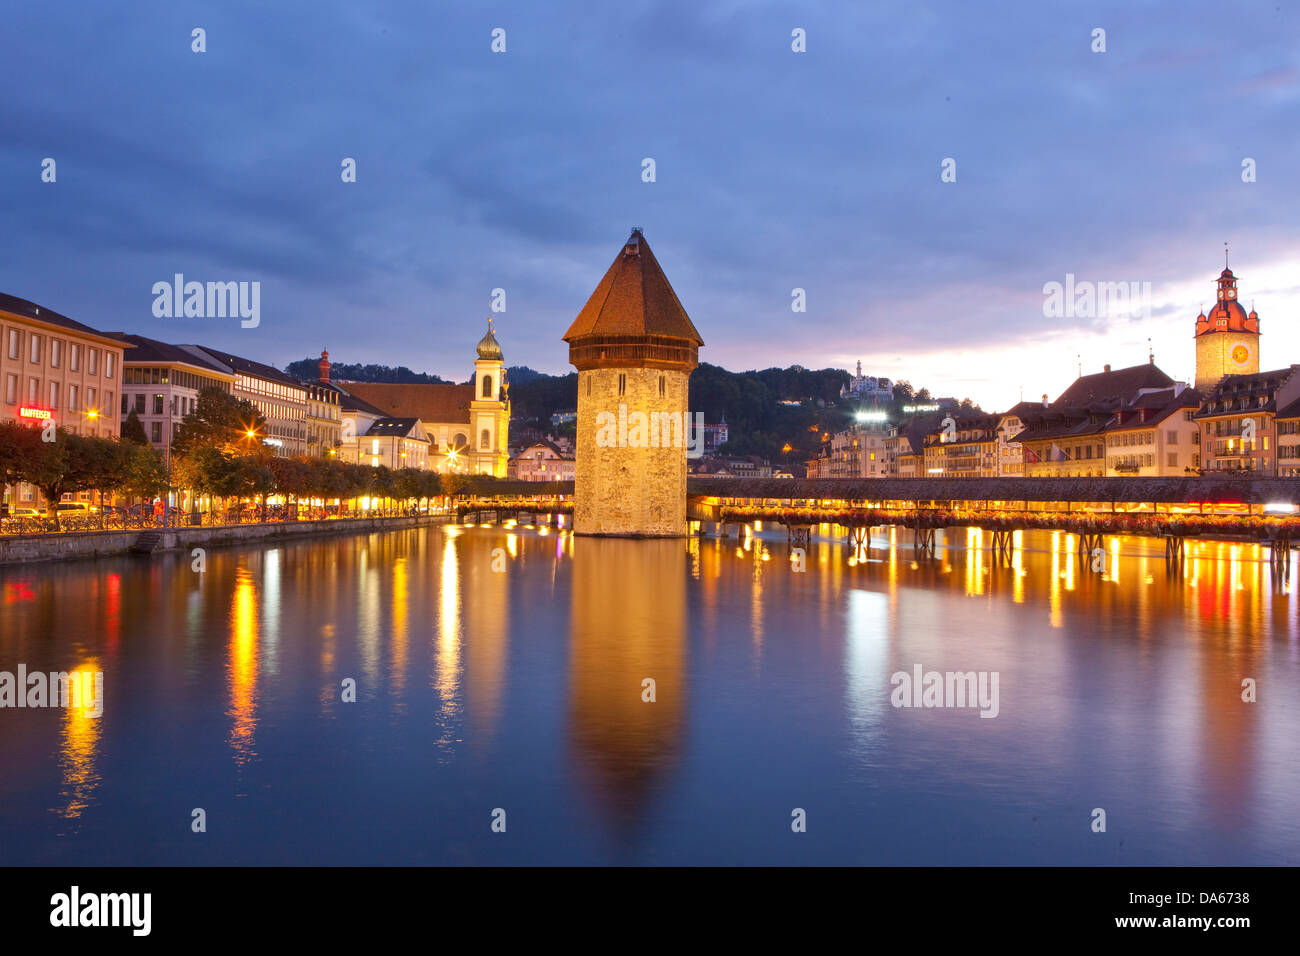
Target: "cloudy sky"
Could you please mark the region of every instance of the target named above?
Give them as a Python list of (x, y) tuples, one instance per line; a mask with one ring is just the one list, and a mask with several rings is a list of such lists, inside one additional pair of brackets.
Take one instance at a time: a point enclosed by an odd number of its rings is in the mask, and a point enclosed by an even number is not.
[[(498, 331), (508, 362), (557, 373), (569, 369), (562, 336), (635, 224), (640, 225), (706, 343), (701, 358), (736, 370), (781, 365), (864, 367), (992, 407), (1063, 390), (1077, 369), (1145, 362), (1149, 337), (1159, 365), (1180, 379), (1193, 376), (1192, 320), (1210, 302), (1227, 241), (1244, 301), (1260, 311), (1265, 367), (1300, 362), (1300, 65), (1300, 6), (1278, 2), (880, 3), (738, 0), (308, 2), (137, 0), (13, 6), (0, 45), (6, 69), (0, 104), (0, 288), (101, 328), (213, 346), (279, 365), (328, 347), (335, 361), (388, 363), (466, 379), (497, 287), (507, 291)], [(152, 286), (178, 273), (188, 280), (261, 282), (261, 325), (245, 330), (236, 319), (154, 317)], [(1150, 282), (1148, 314), (1045, 316), (1044, 283)], [(807, 312), (791, 311), (794, 288), (806, 289)], [(357, 182), (342, 182), (341, 163), (355, 158)], [(192, 52), (194, 28), (206, 30), (206, 52)], [(41, 182), (45, 158), (55, 159), (56, 182)], [(806, 52), (792, 51), (794, 29), (806, 31)], [(955, 160), (956, 182), (941, 181), (946, 158)], [(496, 28), (505, 30), (505, 53), (491, 50)], [(644, 159), (654, 159), (655, 182), (643, 182)], [(1244, 160), (1253, 159), (1256, 182), (1243, 182)]]

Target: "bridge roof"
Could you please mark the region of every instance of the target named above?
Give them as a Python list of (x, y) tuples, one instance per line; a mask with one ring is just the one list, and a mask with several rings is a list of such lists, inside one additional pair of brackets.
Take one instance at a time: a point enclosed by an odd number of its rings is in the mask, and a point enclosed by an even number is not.
[(874, 500), (879, 501), (988, 501), (1172, 503), (1279, 503), (1300, 504), (1300, 480), (1271, 478), (1198, 477), (986, 478), (765, 479), (761, 478), (687, 477), (688, 497), (712, 496), (741, 498)]

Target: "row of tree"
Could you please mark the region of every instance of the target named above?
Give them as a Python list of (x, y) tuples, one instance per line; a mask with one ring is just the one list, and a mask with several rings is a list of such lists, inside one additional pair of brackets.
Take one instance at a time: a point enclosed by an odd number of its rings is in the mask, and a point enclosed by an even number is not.
[(302, 499), (347, 500), (364, 496), (418, 502), (461, 491), (467, 478), (414, 469), (393, 469), (340, 462), (329, 458), (277, 458), (263, 441), (266, 423), (254, 405), (217, 388), (201, 391), (194, 411), (184, 418), (173, 441), (170, 473), (160, 454), (151, 447), (133, 410), (123, 424), (121, 439), (77, 435), (57, 427), (36, 428), (13, 422), (0, 422), (0, 485), (33, 484), (45, 498), (48, 516), (57, 518), (57, 504), (65, 494), (88, 491), (148, 500), (174, 490), (187, 490), (193, 499), (259, 499), (265, 509), (267, 497), (279, 494), (291, 502)]
[(169, 486), (167, 470), (160, 456), (150, 446), (133, 441), (77, 435), (60, 428), (37, 428), (14, 422), (0, 422), (0, 486), (26, 482), (36, 487), (46, 499), (48, 515), (57, 517), (57, 504), (64, 494), (87, 491), (147, 498), (163, 493)]
[(314, 499), (343, 501), (364, 497), (423, 502), (435, 497), (457, 493), (466, 481), (465, 477), (415, 469), (391, 469), (318, 458), (279, 458), (263, 453), (241, 454), (210, 447), (198, 449), (187, 455), (180, 470), (185, 473), (185, 487), (195, 495), (223, 499), (257, 498), (264, 507), (270, 495), (283, 495), (287, 503)]

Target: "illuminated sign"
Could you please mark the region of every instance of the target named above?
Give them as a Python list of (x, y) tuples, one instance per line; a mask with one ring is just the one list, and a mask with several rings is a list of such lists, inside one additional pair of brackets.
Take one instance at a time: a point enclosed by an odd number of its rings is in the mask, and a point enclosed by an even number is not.
[(20, 417), (32, 419), (46, 420), (51, 418), (51, 413), (49, 410), (31, 407), (20, 407), (19, 412)]
[(887, 420), (887, 414), (884, 412), (864, 412), (856, 412), (856, 420), (862, 422), (883, 422)]
[(934, 404), (928, 404), (906, 405), (903, 408), (904, 413), (928, 412), (940, 410), (940, 405), (936, 403)]

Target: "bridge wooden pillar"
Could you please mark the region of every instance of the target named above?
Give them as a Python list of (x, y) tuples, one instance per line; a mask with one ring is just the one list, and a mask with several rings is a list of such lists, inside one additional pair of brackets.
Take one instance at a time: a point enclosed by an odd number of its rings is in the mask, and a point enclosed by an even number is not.
[(810, 542), (812, 526), (808, 525), (787, 525), (787, 536), (789, 545), (807, 548)]
[(1013, 555), (1013, 531), (1007, 530), (993, 530), (992, 535), (992, 542), (991, 547), (995, 558), (1011, 562)]
[(1093, 551), (1097, 548), (1102, 548), (1104, 551), (1104, 536), (1099, 533), (1088, 533), (1084, 534), (1080, 534), (1077, 552), (1081, 558), (1085, 558), (1090, 557)]
[(1289, 576), (1290, 565), (1291, 543), (1290, 539), (1272, 539), (1270, 543), (1270, 567), (1273, 574), (1279, 576)]

